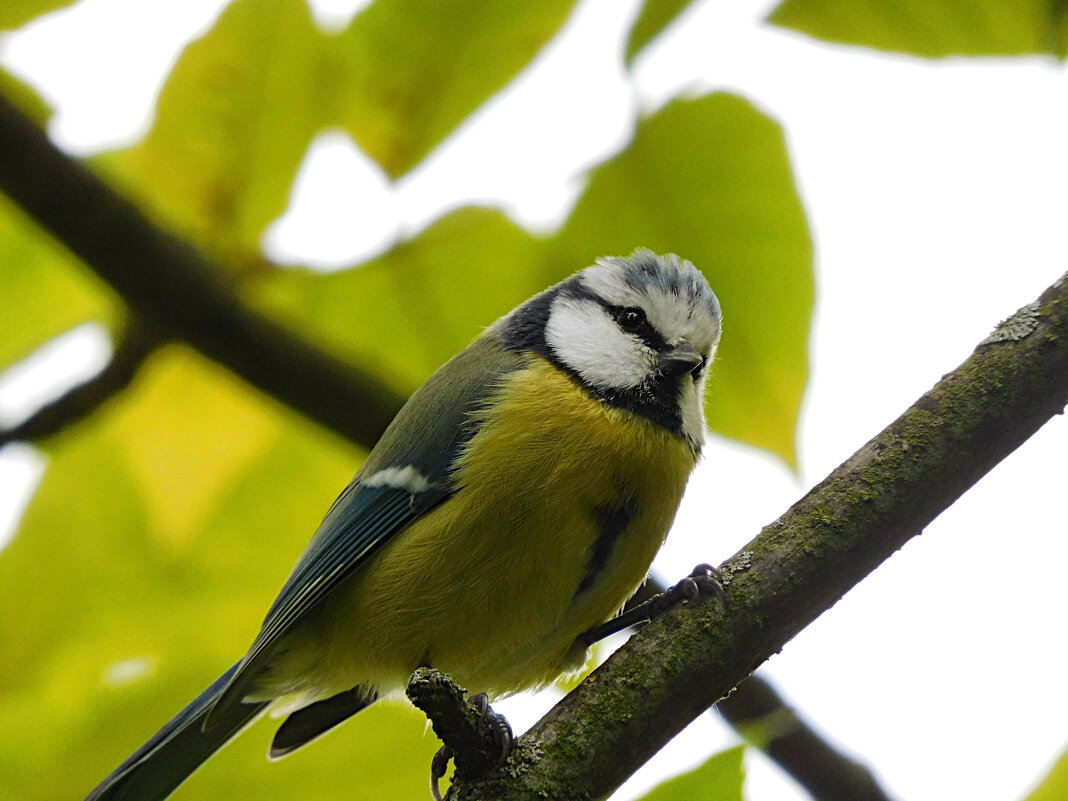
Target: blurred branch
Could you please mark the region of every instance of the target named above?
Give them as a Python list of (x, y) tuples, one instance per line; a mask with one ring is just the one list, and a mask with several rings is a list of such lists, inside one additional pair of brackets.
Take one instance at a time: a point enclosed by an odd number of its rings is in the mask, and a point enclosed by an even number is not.
[[(750, 745), (761, 750), (809, 793), (815, 801), (839, 801), (846, 798), (855, 801), (891, 801), (866, 766), (852, 759), (834, 747), (787, 705), (772, 685), (758, 674), (753, 674), (740, 682), (730, 695), (716, 703), (715, 709)], [(623, 612), (663, 591), (667, 588), (656, 578), (650, 577), (625, 607)]]
[(526, 733), (501, 768), (477, 782), (457, 780), (449, 790), (450, 799), (585, 799), (606, 797), (683, 728), (721, 698), (949, 506), (974, 483), (1068, 404), (1068, 273), (1033, 303), (1019, 311), (976, 348), (973, 354), (725, 564), (727, 602), (711, 600), (678, 607), (651, 621)]
[(871, 771), (864, 765), (843, 754), (826, 741), (786, 704), (770, 684), (755, 673), (742, 681), (731, 694), (716, 704), (716, 709), (747, 741), (761, 750), (797, 782), (817, 801), (889, 801), (889, 796), (882, 790)]
[(26, 419), (9, 429), (0, 429), (0, 447), (10, 442), (39, 440), (55, 434), (65, 427), (82, 420), (128, 386), (147, 357), (161, 342), (160, 337), (138, 322), (131, 322), (120, 338), (111, 359), (102, 371), (87, 381), (74, 387), (57, 399), (44, 405)]
[(164, 333), (183, 340), (273, 397), (362, 446), (371, 448), (403, 402), (403, 398), (372, 375), (317, 348), (245, 305), (230, 285), (219, 279), (219, 271), (188, 243), (152, 224), (135, 204), (123, 198), (81, 164), (58, 150), (34, 123), (0, 95), (0, 188), (121, 295), (133, 310)]

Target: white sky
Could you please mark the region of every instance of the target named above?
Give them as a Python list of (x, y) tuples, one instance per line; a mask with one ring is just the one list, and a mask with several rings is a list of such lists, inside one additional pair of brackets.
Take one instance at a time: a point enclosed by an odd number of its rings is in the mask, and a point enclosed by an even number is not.
[[(566, 216), (582, 168), (625, 141), (634, 107), (653, 109), (683, 90), (736, 90), (783, 123), (816, 243), (818, 308), (812, 341), (813, 371), (799, 433), (802, 470), (797, 480), (774, 460), (748, 448), (716, 440), (694, 482), (656, 569), (672, 580), (700, 561), (722, 561), (962, 360), (986, 333), (1068, 269), (1064, 248), (1068, 202), (1068, 75), (1052, 59), (952, 60), (937, 63), (815, 43), (756, 23), (770, 2), (700, 3), (640, 61), (634, 87), (611, 62), (636, 0), (585, 0), (563, 39), (507, 95), (493, 100), (476, 120), (394, 188), (339, 134), (321, 136), (304, 166), (291, 210), (268, 233), (267, 246), (280, 258), (336, 267), (384, 246), (393, 231), (414, 232), (461, 201), (495, 202), (528, 226), (543, 228)], [(769, 663), (767, 674), (827, 735), (870, 763), (893, 796), (911, 801), (1019, 799), (1068, 743), (1068, 666), (1061, 635), (1068, 543), (1062, 500), (1068, 427), (1059, 417)], [(29, 79), (60, 109), (52, 133), (65, 147), (82, 154), (136, 138), (147, 128), (154, 94), (182, 44), (209, 25), (219, 8), (218, 0), (89, 0), (0, 43), (0, 62)], [(666, 770), (678, 771), (733, 740), (717, 719), (705, 715), (619, 793), (630, 799)], [(0, 452), (0, 487), (12, 489), (0, 502), (0, 535), (42, 467), (29, 447)], [(805, 797), (756, 754), (749, 758), (749, 801), (788, 801)], [(0, 378), (0, 417), (21, 404), (40, 379)], [(71, 362), (106, 356), (107, 342), (91, 331), (73, 338)], [(549, 701), (508, 701), (500, 707), (523, 729)], [(357, 231), (348, 221), (373, 214), (374, 225)], [(346, 3), (332, 3), (335, 25)]]

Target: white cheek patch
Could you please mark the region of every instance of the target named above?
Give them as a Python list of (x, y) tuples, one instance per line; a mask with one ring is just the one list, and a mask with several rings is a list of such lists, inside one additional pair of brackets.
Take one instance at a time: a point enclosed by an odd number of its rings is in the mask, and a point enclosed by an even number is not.
[(380, 470), (362, 481), (363, 486), (373, 488), (385, 486), (404, 490), (411, 493), (420, 493), (426, 491), (430, 486), (429, 480), (413, 466), (409, 465), (403, 468), (391, 467)]
[(545, 329), (546, 342), (558, 358), (590, 385), (602, 388), (630, 389), (640, 385), (655, 363), (656, 354), (635, 336), (624, 333), (601, 305), (591, 300), (560, 296), (553, 302)]

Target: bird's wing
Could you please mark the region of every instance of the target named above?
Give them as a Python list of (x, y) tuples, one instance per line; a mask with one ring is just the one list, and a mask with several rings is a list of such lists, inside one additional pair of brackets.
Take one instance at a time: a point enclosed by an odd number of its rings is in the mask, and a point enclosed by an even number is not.
[(259, 671), (282, 638), (301, 618), (325, 599), (353, 571), (407, 525), (449, 497), (453, 490), (449, 467), (478, 427), (478, 411), (501, 378), (524, 364), (524, 357), (500, 348), (490, 332), (449, 361), (425, 383), (398, 414), (351, 483), (335, 501), (271, 607), (254, 642), (210, 714), (205, 725), (210, 728), (217, 715), (242, 700)]
[(324, 598), (360, 564), (392, 537), (420, 515), (445, 499), (449, 493), (448, 488), (435, 488), (418, 494), (388, 486), (367, 487), (356, 484), (344, 493), (343, 499), (324, 522), (314, 543), (300, 560), (267, 614), (262, 628), (246, 658), (249, 663), (261, 652), (268, 652), (293, 624)]

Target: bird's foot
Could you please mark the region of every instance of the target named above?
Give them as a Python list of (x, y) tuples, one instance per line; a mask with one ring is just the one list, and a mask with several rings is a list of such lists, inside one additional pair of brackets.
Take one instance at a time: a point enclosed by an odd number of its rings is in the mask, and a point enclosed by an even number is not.
[(445, 744), (434, 756), (431, 767), (431, 792), (437, 801), (441, 800), (440, 781), (447, 771), (449, 760), (455, 760), (457, 775), (467, 778), (480, 778), (501, 764), (511, 752), (513, 738), (511, 729), (506, 719), (491, 709), (486, 694), (482, 693), (466, 698), (466, 691), (460, 687), (447, 675), (428, 667), (421, 667), (412, 675), (407, 688), (408, 697), (430, 720), (436, 733)]
[(723, 577), (719, 570), (711, 565), (703, 563), (694, 568), (689, 575), (671, 587), (612, 619), (583, 633), (579, 640), (589, 646), (611, 635), (640, 623), (653, 619), (681, 602), (693, 600), (703, 595), (714, 595), (725, 602), (726, 595), (723, 585)]
[[(496, 762), (488, 767), (489, 770), (502, 764), (511, 752), (513, 740), (513, 732), (506, 718), (493, 710), (486, 693), (478, 693), (467, 700), (467, 705), (478, 712), (481, 724), (492, 731), (492, 735), (498, 747)], [(435, 801), (442, 801), (439, 785), (447, 770), (450, 759), (455, 758), (455, 753), (449, 745), (443, 745), (433, 757), (431, 769), (431, 791)], [(485, 769), (485, 763), (481, 766)]]

